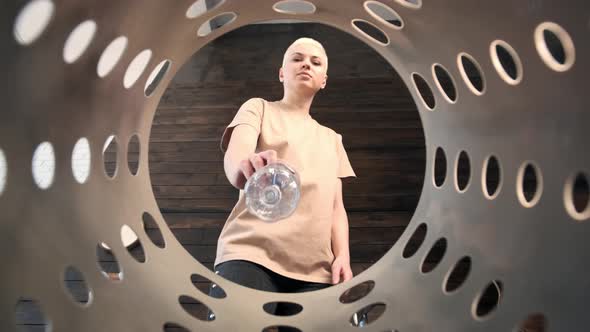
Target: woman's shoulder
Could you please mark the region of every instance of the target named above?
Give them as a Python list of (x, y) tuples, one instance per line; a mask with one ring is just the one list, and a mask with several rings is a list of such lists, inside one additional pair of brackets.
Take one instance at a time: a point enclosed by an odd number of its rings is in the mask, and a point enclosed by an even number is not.
[(268, 102), (264, 99), (259, 97), (254, 97), (249, 99), (242, 103), (241, 107), (240, 105), (240, 110), (249, 111), (255, 111), (255, 112), (260, 114), (264, 114), (264, 109), (265, 109)]
[(242, 105), (242, 106), (247, 105), (253, 105), (262, 106), (267, 103), (268, 103), (268, 101), (262, 98), (258, 97), (252, 97), (244, 102)]
[(324, 137), (327, 137), (331, 139), (336, 139), (341, 135), (333, 129), (327, 126), (323, 125), (316, 120), (314, 118), (313, 120), (317, 125), (317, 126)]
[(255, 101), (258, 102), (267, 102), (267, 100), (263, 98), (259, 97), (252, 97), (250, 98), (245, 102)]

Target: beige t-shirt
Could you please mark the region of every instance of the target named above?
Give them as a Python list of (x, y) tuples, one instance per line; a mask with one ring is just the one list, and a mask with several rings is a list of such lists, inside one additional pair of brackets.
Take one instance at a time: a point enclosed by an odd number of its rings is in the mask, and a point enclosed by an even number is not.
[(333, 221), (333, 209), (336, 190), (337, 178), (356, 176), (351, 166), (342, 143), (342, 136), (331, 129), (321, 125), (310, 116), (294, 113), (280, 109), (277, 102), (270, 102), (260, 98), (252, 98), (242, 105), (232, 121), (225, 130), (221, 142), (222, 151), (226, 150), (234, 127), (238, 125), (250, 125), (259, 132), (256, 152), (272, 149), (276, 150), (279, 158), (294, 168), (299, 174), (301, 186), (300, 202), (295, 211), (290, 217), (274, 222), (263, 221), (249, 213), (245, 204), (245, 193), (241, 189), (238, 201), (228, 218), (219, 237), (215, 265), (230, 260), (247, 260), (264, 266), (277, 273), (290, 278), (314, 282), (331, 283), (331, 267), (334, 257), (331, 245), (331, 229)]

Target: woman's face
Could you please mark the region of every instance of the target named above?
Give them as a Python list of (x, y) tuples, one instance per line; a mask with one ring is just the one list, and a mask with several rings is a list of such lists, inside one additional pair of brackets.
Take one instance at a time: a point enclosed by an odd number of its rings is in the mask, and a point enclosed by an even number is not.
[(279, 80), (284, 83), (285, 89), (305, 89), (316, 93), (319, 89), (323, 89), (326, 85), (327, 75), (327, 58), (322, 49), (315, 45), (310, 43), (299, 43), (292, 46), (288, 49), (283, 67), (279, 70)]

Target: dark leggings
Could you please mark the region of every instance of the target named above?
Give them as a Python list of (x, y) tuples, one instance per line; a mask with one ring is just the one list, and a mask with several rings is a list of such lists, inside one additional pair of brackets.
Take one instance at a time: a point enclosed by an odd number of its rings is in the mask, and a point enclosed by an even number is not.
[[(240, 285), (251, 288), (264, 291), (284, 293), (299, 293), (323, 289), (332, 285), (330, 284), (318, 283), (299, 280), (289, 278), (276, 273), (258, 264), (243, 260), (232, 260), (218, 264), (215, 268), (216, 273), (225, 278)], [(288, 303), (280, 303), (269, 305), (264, 310), (279, 316), (285, 316), (297, 313), (298, 307)], [(219, 287), (211, 287), (209, 294), (213, 297), (219, 297), (223, 296)], [(287, 327), (281, 327), (278, 331), (283, 332), (299, 331), (300, 330)]]

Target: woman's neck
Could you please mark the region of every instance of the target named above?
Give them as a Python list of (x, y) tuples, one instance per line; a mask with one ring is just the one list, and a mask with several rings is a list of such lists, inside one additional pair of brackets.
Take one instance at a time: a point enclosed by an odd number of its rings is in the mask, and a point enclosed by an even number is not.
[(296, 112), (305, 114), (309, 114), (311, 105), (313, 100), (313, 96), (307, 97), (309, 96), (303, 96), (299, 94), (293, 93), (289, 93), (285, 92), (283, 98), (279, 101), (284, 110), (291, 112)]

